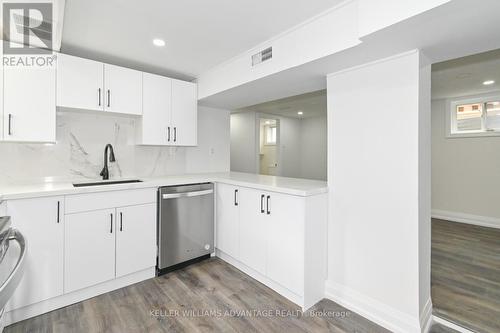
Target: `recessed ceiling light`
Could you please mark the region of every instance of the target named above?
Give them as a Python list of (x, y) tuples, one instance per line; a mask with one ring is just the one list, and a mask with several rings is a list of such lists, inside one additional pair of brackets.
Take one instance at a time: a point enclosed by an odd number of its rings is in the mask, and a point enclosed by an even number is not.
[(302, 111), (298, 111), (297, 114), (299, 115), (303, 115), (303, 112)]
[(488, 81), (484, 81), (483, 84), (484, 85), (491, 85), (495, 83), (495, 81), (493, 80), (486, 80)]
[(156, 46), (161, 47), (165, 46), (165, 41), (162, 39), (157, 38), (153, 39), (153, 44)]

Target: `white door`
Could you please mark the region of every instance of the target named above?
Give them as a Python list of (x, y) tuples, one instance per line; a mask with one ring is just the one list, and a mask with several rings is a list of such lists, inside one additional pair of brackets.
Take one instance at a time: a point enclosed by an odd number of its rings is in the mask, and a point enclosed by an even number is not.
[(196, 84), (178, 80), (172, 80), (172, 120), (171, 125), (173, 128), (173, 144), (181, 146), (193, 146), (197, 145), (197, 88)]
[(156, 204), (141, 205), (117, 208), (116, 233), (116, 277), (122, 276), (155, 266), (156, 264)]
[(121, 113), (125, 114), (138, 115), (142, 115), (142, 72), (113, 65), (105, 64), (104, 67), (104, 85), (105, 89), (104, 93), (105, 111)]
[(71, 108), (102, 111), (104, 110), (104, 86), (103, 82), (104, 76), (104, 64), (99, 62), (63, 54), (57, 54), (57, 106)]
[(267, 238), (266, 225), (267, 221), (265, 208), (267, 195), (261, 191), (253, 189), (246, 188), (241, 189), (240, 200), (240, 226), (239, 241), (240, 245), (239, 250), (239, 260), (246, 265), (262, 274), (266, 274), (266, 242)]
[(63, 294), (64, 232), (64, 197), (47, 197), (33, 199), (11, 200), (7, 202), (7, 213), (12, 219), (12, 226), (17, 229), (25, 236), (27, 243), (27, 254), (25, 271), (21, 281), (9, 303), (10, 310), (19, 308), (58, 296)]
[(168, 140), (173, 138), (172, 128), (170, 128), (172, 100), (171, 101), (172, 79), (152, 74), (143, 73), (143, 113), (142, 118), (138, 122), (138, 127), (137, 132), (139, 137), (137, 141), (139, 144), (152, 145), (164, 145), (168, 144)]
[(55, 66), (37, 67), (9, 66), (4, 66), (4, 91), (3, 95), (4, 99), (4, 125), (4, 140), (8, 141), (31, 142), (56, 142), (56, 73)]
[(239, 205), (238, 196), (239, 188), (229, 185), (217, 183), (216, 188), (216, 247), (220, 250), (236, 259), (239, 257)]
[(304, 257), (304, 227), (303, 223), (305, 216), (305, 203), (303, 197), (274, 193), (269, 193), (268, 206), (266, 202), (266, 227), (263, 232), (268, 235), (267, 248), (267, 276), (271, 279), (285, 287), (298, 295), (303, 295), (303, 289), (304, 281), (303, 277)]
[(64, 261), (65, 265), (64, 269), (65, 273), (64, 278), (64, 292), (66, 293), (97, 284), (115, 278), (115, 209), (105, 209), (101, 210), (65, 215), (65, 242)]

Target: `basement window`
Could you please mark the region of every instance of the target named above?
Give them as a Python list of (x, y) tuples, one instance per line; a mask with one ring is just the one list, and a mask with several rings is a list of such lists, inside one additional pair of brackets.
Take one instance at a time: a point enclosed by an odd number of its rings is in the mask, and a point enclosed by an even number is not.
[(500, 96), (488, 96), (486, 97), (476, 98), (465, 100), (455, 100), (450, 103), (449, 121), (447, 122), (449, 126), (448, 137), (466, 137), (489, 136), (500, 136)]

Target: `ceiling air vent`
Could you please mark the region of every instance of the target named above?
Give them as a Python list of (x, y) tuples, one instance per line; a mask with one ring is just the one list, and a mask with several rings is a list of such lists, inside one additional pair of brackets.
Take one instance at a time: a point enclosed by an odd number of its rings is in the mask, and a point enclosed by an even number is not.
[(268, 60), (272, 59), (272, 47), (270, 47), (256, 54), (252, 55), (252, 66), (255, 66), (259, 64)]

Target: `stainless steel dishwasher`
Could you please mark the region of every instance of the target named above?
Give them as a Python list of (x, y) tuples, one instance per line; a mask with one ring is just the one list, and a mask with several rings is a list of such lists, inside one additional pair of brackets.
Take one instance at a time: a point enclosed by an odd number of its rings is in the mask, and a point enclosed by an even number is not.
[(160, 275), (172, 270), (185, 266), (190, 263), (209, 257), (214, 248), (214, 185), (210, 183), (163, 187), (159, 188), (158, 195), (158, 258), (157, 273)]

